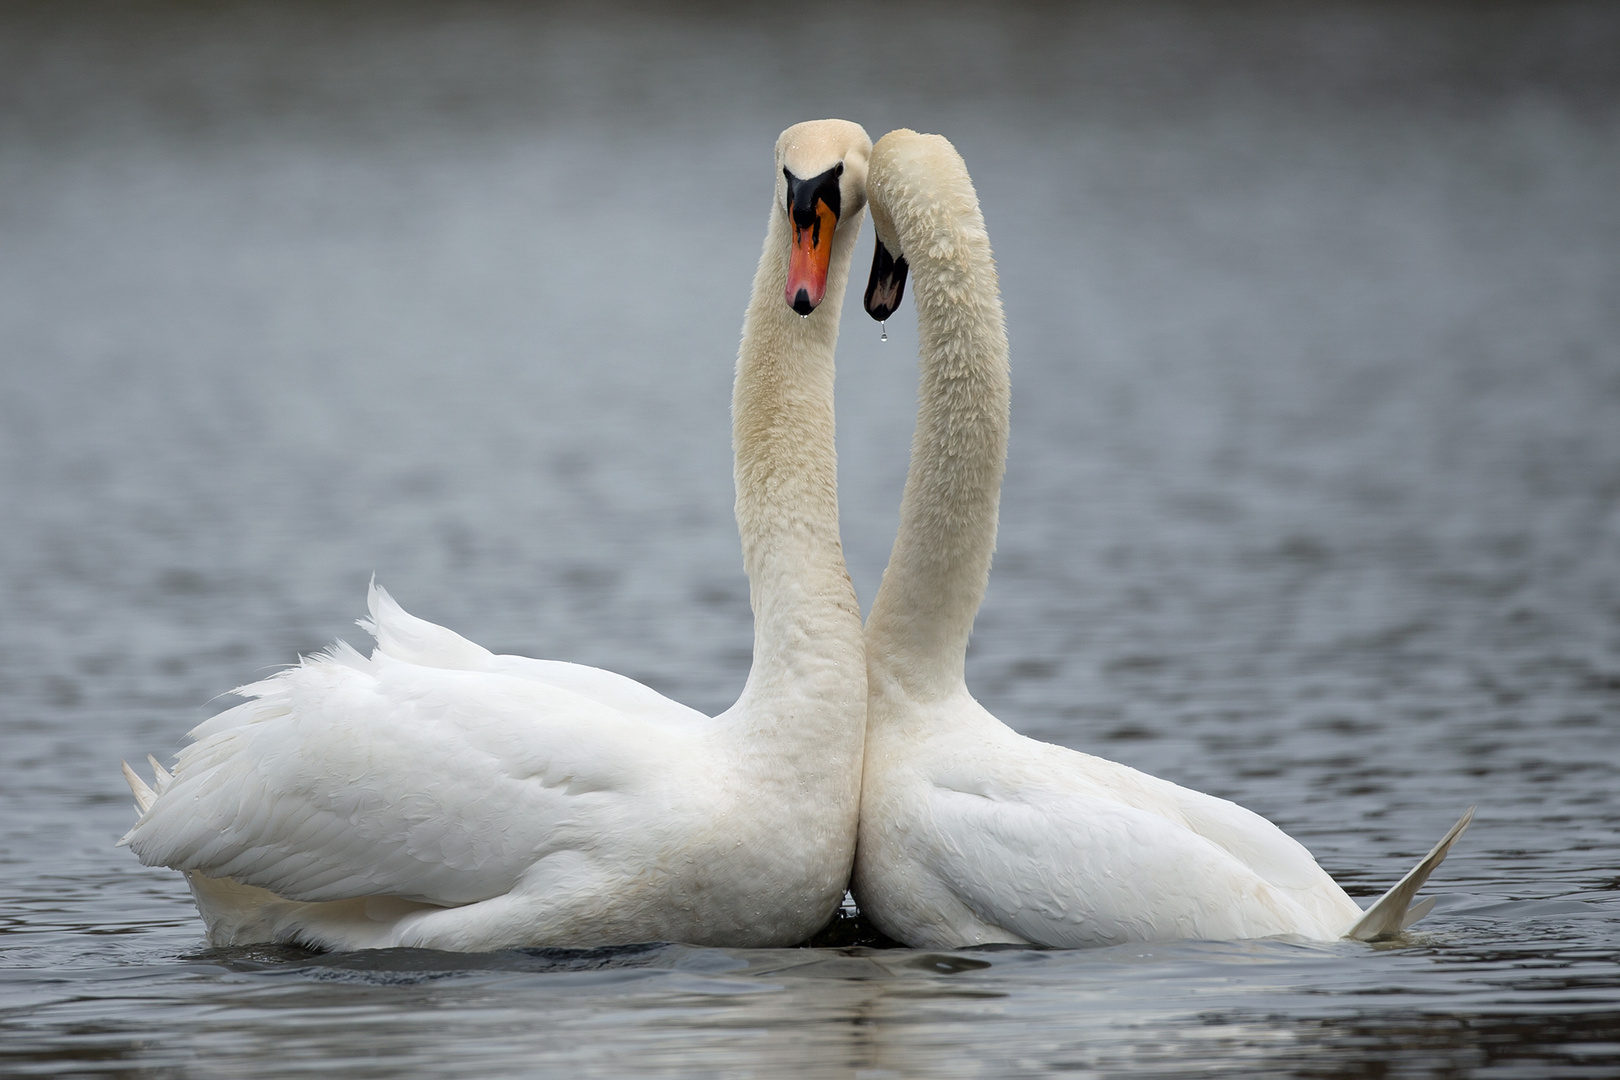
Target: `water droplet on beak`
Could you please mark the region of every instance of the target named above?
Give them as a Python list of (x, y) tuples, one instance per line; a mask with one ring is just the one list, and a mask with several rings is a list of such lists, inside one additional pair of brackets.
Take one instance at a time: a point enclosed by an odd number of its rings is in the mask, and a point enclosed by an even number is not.
[(886, 320), (880, 321), (880, 341), (886, 341), (888, 340), (886, 332)]

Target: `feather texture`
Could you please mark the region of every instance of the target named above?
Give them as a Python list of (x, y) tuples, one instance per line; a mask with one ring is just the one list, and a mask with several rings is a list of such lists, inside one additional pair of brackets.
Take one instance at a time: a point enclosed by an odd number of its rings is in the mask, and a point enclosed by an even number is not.
[[(461, 949), (669, 940), (740, 946), (797, 944), (825, 923), (842, 899), (853, 857), (865, 715), (865, 676), (859, 615), (838, 540), (832, 382), (840, 304), (865, 203), (866, 134), (853, 123), (820, 121), (789, 128), (776, 145), (777, 187), (738, 359), (734, 408), (738, 520), (756, 617), (755, 664), (739, 704), (712, 719), (617, 674), (567, 663), (497, 655), (449, 630), (411, 615), (373, 583), (365, 627), (378, 641), (369, 657), (342, 643), (236, 692), (247, 700), (198, 726), (171, 773), (154, 763), (155, 787), (124, 767), (141, 816), (123, 841), (146, 863), (184, 870), (213, 944), (290, 940), (327, 948), (410, 946)], [(784, 302), (791, 234), (780, 189), (784, 174), (837, 177), (842, 213), (832, 235), (825, 305), (803, 319)]]
[(988, 580), (1008, 438), (1010, 395), (1007, 341), (995, 268), (976, 194), (960, 156), (944, 138), (899, 130), (875, 146), (869, 172), (871, 207), (879, 241), (914, 274), (921, 354), (918, 420), (895, 546), (866, 627), (869, 696), (867, 745), (854, 890), (862, 909), (885, 934), (919, 948), (995, 942), (1085, 946), (1184, 938), (1243, 938), (1290, 934), (1316, 939), (1393, 934), (1428, 910), (1408, 903), (1467, 823), (1467, 817), (1367, 916), (1301, 845), (1270, 822), (1241, 807), (1103, 759), (1022, 737), (987, 712), (967, 691), (964, 680), (965, 647)]

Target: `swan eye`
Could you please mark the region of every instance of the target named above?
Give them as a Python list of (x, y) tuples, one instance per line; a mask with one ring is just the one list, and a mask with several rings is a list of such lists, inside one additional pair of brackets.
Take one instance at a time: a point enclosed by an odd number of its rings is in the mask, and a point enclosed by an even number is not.
[(844, 172), (844, 164), (840, 162), (833, 171), (834, 177), (841, 177)]

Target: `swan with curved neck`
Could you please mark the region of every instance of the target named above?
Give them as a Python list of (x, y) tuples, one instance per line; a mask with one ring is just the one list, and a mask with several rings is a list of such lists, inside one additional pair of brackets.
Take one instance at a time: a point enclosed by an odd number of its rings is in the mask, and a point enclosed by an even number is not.
[(899, 304), (909, 271), (918, 314), (921, 383), (918, 416), (896, 542), (866, 626), (869, 687), (868, 730), (854, 889), (860, 908), (884, 933), (914, 947), (956, 947), (993, 942), (1071, 947), (1186, 938), (1228, 939), (1288, 935), (1317, 939), (1388, 936), (1427, 912), (1432, 900), (1413, 905), (1411, 899), (1466, 825), (1472, 810), (1413, 871), (1365, 912), (1319, 867), (1304, 847), (1253, 812), (1106, 760), (1020, 736), (987, 712), (966, 690), (965, 649), (987, 582), (995, 540), (1010, 409), (1008, 350), (997, 276), (976, 194), (960, 156), (945, 139), (900, 129), (878, 141), (868, 171), (868, 192), (878, 245), (865, 303), (872, 317), (885, 320)]
[(185, 871), (214, 945), (278, 941), (332, 949), (402, 946), (476, 950), (525, 945), (593, 945), (658, 940), (737, 946), (792, 946), (819, 929), (841, 902), (853, 859), (866, 705), (862, 629), (839, 538), (833, 418), (833, 355), (844, 288), (864, 208), (869, 139), (858, 125), (829, 119), (788, 128), (776, 146), (776, 192), (742, 335), (734, 391), (736, 511), (756, 623), (753, 667), (737, 704), (710, 719), (621, 675), (571, 664), (492, 654), (449, 630), (410, 616), (374, 585), (368, 600), (377, 647), (368, 658), (343, 645), (239, 692), (250, 700), (198, 726), (171, 773), (154, 761), (155, 788), (124, 767), (141, 815), (124, 840), (144, 862)]

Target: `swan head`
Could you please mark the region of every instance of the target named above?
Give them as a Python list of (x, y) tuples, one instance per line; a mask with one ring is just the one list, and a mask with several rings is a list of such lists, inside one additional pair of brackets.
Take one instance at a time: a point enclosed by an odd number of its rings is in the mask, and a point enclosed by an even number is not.
[(851, 122), (830, 119), (800, 123), (783, 131), (776, 146), (777, 182), (777, 206), (785, 215), (793, 237), (784, 296), (790, 308), (806, 317), (824, 300), (835, 234), (840, 222), (857, 222), (866, 204), (866, 174), (872, 143), (863, 128)]
[(874, 320), (885, 322), (900, 307), (909, 268), (885, 197), (884, 182), (897, 157), (913, 142), (930, 139), (939, 140), (938, 136), (920, 136), (908, 129), (898, 129), (881, 138), (873, 153), (875, 161), (870, 192), (872, 217), (876, 239), (873, 263), (863, 300), (865, 310)]
[(867, 292), (863, 298), (868, 316), (885, 323), (898, 310), (906, 293), (906, 273), (910, 269), (898, 230), (894, 226), (894, 207), (889, 206), (889, 187), (892, 175), (923, 177), (923, 188), (930, 187), (937, 176), (952, 171), (941, 167), (941, 157), (947, 157), (960, 165), (962, 160), (948, 141), (937, 134), (920, 134), (907, 128), (897, 128), (881, 138), (872, 150), (869, 193), (872, 200), (872, 229), (879, 238), (872, 256), (872, 277), (867, 278)]

